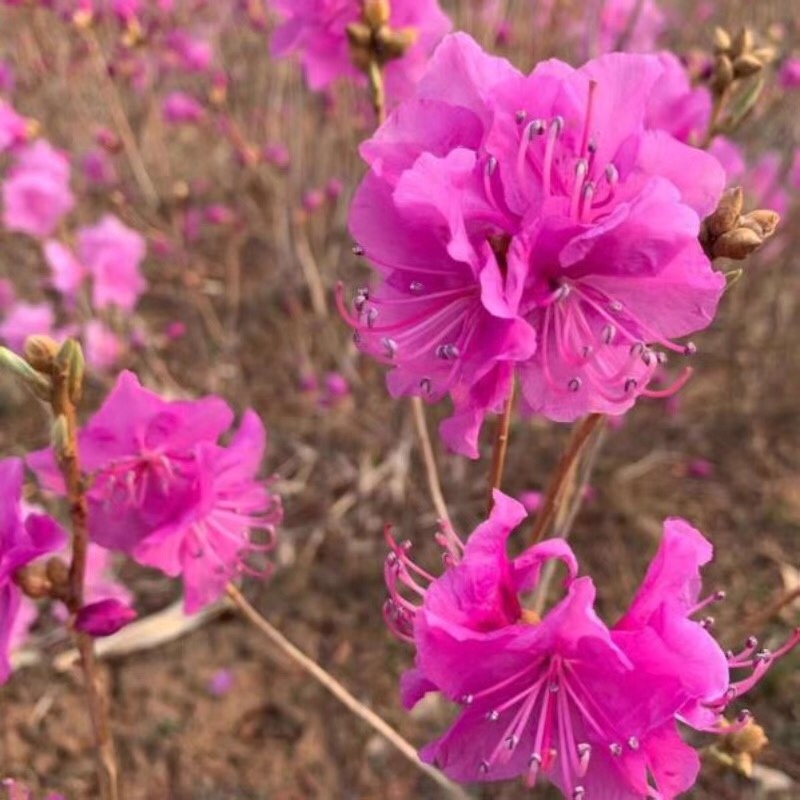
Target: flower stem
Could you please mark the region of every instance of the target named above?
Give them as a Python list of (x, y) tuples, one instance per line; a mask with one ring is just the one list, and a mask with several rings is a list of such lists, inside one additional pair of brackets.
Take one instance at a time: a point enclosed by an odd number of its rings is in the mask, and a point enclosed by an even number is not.
[(492, 460), (488, 484), (487, 513), (491, 512), (493, 505), (493, 491), (501, 487), (504, 467), (508, 447), (510, 426), (514, 403), (515, 387), (515, 382), (512, 380), (508, 396), (505, 403), (503, 412), (497, 423), (493, 449)]
[(372, 58), (369, 63), (367, 74), (371, 100), (379, 126), (385, 121), (386, 117), (385, 84), (382, 70), (376, 59)]
[(245, 618), (250, 622), (287, 656), (295, 662), (357, 716), (369, 725), (392, 745), (412, 764), (448, 792), (449, 796), (463, 800), (468, 800), (468, 795), (439, 772), (420, 761), (415, 748), (373, 711), (360, 702), (340, 683), (314, 661), (302, 652), (274, 627), (253, 607), (236, 587), (230, 584), (227, 588), (227, 594)]
[[(76, 409), (73, 400), (75, 394), (68, 363), (55, 363), (52, 373), (53, 391), (51, 403), (59, 432), (55, 444), (59, 466), (65, 481), (72, 531), (72, 558), (70, 566), (67, 605), (72, 622), (83, 604), (84, 582), (89, 541), (88, 534), (88, 510), (83, 477), (81, 473), (77, 437)], [(107, 699), (102, 690), (97, 674), (93, 639), (87, 634), (75, 631), (74, 636), (81, 660), (90, 717), (94, 735), (101, 800), (118, 800), (118, 773), (113, 742), (111, 735)]]
[(420, 397), (414, 396), (411, 400), (415, 426), (421, 449), (426, 471), (426, 476), (430, 495), (437, 514), (441, 520), (449, 522), (449, 514), (442, 490), (432, 444), (428, 430), (424, 405)]
[(533, 544), (537, 543), (545, 537), (553, 521), (560, 512), (561, 507), (571, 494), (569, 487), (574, 484), (577, 465), (587, 443), (594, 432), (603, 422), (603, 415), (594, 413), (589, 415), (579, 422), (573, 429), (566, 447), (547, 487), (542, 508), (536, 518), (531, 538)]
[(159, 195), (146, 167), (142, 153), (138, 145), (115, 84), (109, 76), (109, 66), (99, 41), (94, 31), (89, 27), (81, 31), (91, 55), (99, 83), (104, 94), (108, 108), (121, 140), (133, 174), (145, 200), (150, 209), (157, 209), (159, 205)]

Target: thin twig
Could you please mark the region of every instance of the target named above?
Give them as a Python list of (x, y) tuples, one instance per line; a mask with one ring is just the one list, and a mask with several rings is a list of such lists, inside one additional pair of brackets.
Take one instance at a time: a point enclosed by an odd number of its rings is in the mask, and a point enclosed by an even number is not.
[[(554, 524), (554, 535), (565, 540), (569, 539), (574, 522), (582, 506), (591, 475), (603, 441), (604, 425), (598, 425), (588, 439), (572, 471), (568, 489), (564, 491), (563, 499), (555, 515)], [(556, 574), (556, 563), (551, 560), (545, 565), (532, 602), (532, 609), (542, 617), (548, 599), (550, 588)]]
[(785, 608), (800, 598), (800, 587), (796, 587), (792, 589), (784, 592), (764, 610), (755, 613), (746, 618), (738, 627), (739, 635), (748, 635), (758, 630), (768, 623)]
[(227, 588), (227, 594), (245, 617), (252, 623), (276, 646), (300, 666), (358, 717), (368, 724), (398, 750), (411, 763), (449, 793), (451, 797), (468, 800), (468, 795), (438, 771), (420, 761), (416, 749), (378, 715), (359, 701), (340, 683), (294, 645), (280, 632), (258, 613), (237, 588), (230, 584)]
[(566, 448), (552, 476), (546, 491), (543, 506), (536, 518), (531, 538), (533, 544), (543, 540), (564, 498), (565, 491), (574, 475), (574, 468), (590, 436), (604, 418), (601, 414), (590, 414), (574, 426)]
[(487, 513), (491, 512), (493, 505), (493, 491), (501, 487), (504, 467), (508, 447), (510, 426), (514, 403), (515, 383), (512, 379), (509, 395), (506, 401), (502, 415), (498, 420), (494, 442), (491, 467), (488, 484)]
[(132, 172), (149, 207), (156, 209), (159, 204), (159, 195), (146, 167), (142, 154), (115, 85), (109, 76), (108, 64), (97, 36), (91, 26), (81, 30), (91, 54), (98, 80), (105, 97), (108, 108), (123, 144)]
[(441, 520), (449, 522), (450, 518), (442, 490), (433, 449), (428, 430), (424, 405), (420, 397), (411, 397), (414, 420), (425, 466), (427, 482), (431, 499), (437, 514)]
[(383, 124), (386, 118), (386, 107), (385, 86), (382, 69), (375, 58), (371, 58), (367, 74), (371, 100), (379, 126)]
[[(65, 481), (72, 531), (72, 558), (69, 573), (67, 600), (71, 624), (82, 606), (88, 547), (88, 510), (85, 491), (85, 485), (80, 466), (74, 393), (75, 387), (71, 386), (70, 363), (55, 363), (52, 372), (53, 387), (52, 407), (56, 420), (55, 428), (63, 438), (55, 442), (59, 465)], [(107, 701), (99, 682), (94, 654), (92, 637), (76, 630), (74, 636), (79, 653), (84, 677), (88, 708), (94, 734), (101, 797), (105, 800), (118, 800), (118, 774), (113, 742), (111, 735)]]

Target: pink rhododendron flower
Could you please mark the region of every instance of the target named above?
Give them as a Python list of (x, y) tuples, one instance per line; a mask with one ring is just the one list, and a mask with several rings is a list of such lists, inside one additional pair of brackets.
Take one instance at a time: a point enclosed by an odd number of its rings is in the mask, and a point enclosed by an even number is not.
[[(217, 439), (231, 427), (233, 413), (222, 400), (213, 396), (196, 401), (166, 401), (141, 386), (133, 373), (123, 372), (101, 408), (78, 435), (83, 468), (94, 477), (88, 497), (90, 537), (105, 548), (126, 552), (141, 564), (156, 567), (171, 576), (182, 575), (185, 589), (185, 607), (190, 614), (223, 594), (226, 584), (242, 572), (252, 570), (245, 561), (250, 554), (268, 551), (273, 546), (274, 528), (281, 518), (280, 501), (255, 477), (265, 451), (265, 430), (257, 416), (248, 410), (226, 448), (217, 444)], [(59, 491), (63, 489), (50, 449), (28, 457), (45, 487)], [(265, 531), (267, 542), (259, 545), (251, 537), (251, 529)]]
[(800, 87), (800, 58), (796, 57), (789, 57), (782, 65), (778, 73), (779, 82), (784, 89), (794, 89)]
[(9, 105), (0, 100), (0, 155), (25, 142), (28, 136), (28, 127), (25, 119), (22, 117)]
[(50, 285), (67, 298), (74, 298), (83, 282), (89, 275), (88, 271), (75, 256), (67, 246), (56, 240), (48, 240), (43, 247), (44, 256), (51, 272)]
[[(722, 732), (721, 714), (727, 705), (755, 683), (770, 663), (799, 640), (798, 633), (777, 653), (725, 655), (702, 622), (692, 619), (709, 601), (698, 601), (700, 586), (699, 568), (711, 558), (711, 545), (683, 520), (667, 520), (661, 546), (628, 613), (610, 630), (594, 611), (595, 587), (589, 577), (577, 577), (578, 565), (568, 545), (558, 538), (533, 546), (512, 560), (506, 553), (507, 537), (526, 515), (519, 503), (496, 491), (490, 519), (478, 527), (464, 546), (452, 530), (444, 529), (438, 538), (445, 551), (446, 571), (437, 579), (409, 561), (408, 546), (389, 541), (393, 549), (385, 565), (390, 597), (384, 613), (393, 632), (416, 647), (416, 666), (403, 676), (401, 687), (405, 707), (412, 707), (428, 692), (437, 691), (462, 707), (450, 730), (420, 752), (424, 761), (438, 764), (448, 776), (460, 782), (493, 781), (523, 776), (530, 787), (543, 778), (557, 786), (568, 800), (612, 797), (616, 800), (672, 799), (693, 786), (700, 766), (698, 754), (678, 736), (676, 719), (705, 731)], [(566, 567), (565, 596), (542, 618), (522, 606), (520, 598), (536, 590), (544, 564), (558, 560)], [(730, 670), (750, 670), (750, 676), (731, 683)]]
[(181, 70), (191, 73), (204, 73), (213, 65), (213, 47), (207, 40), (197, 38), (183, 30), (175, 29), (168, 32), (166, 38), (166, 45), (175, 59), (176, 65)]
[(81, 160), (81, 166), (85, 180), (91, 185), (95, 187), (102, 188), (110, 186), (118, 182), (118, 178), (117, 173), (113, 162), (104, 149), (96, 148), (85, 153)]
[(516, 370), (521, 382), (525, 410), (568, 422), (590, 412), (623, 414), (641, 394), (655, 394), (647, 386), (661, 359), (652, 346), (683, 353), (694, 349), (672, 340), (708, 326), (725, 285), (697, 243), (700, 220), (715, 208), (726, 178), (715, 158), (645, 125), (645, 109), (664, 71), (658, 57), (614, 54), (592, 61), (578, 71), (556, 60), (540, 64), (529, 77), (520, 74), (505, 61), (485, 55), (468, 36), (448, 36), (435, 53), (413, 99), (404, 103), (360, 150), (371, 169), (354, 198), (349, 222), (359, 253), (364, 253), (383, 279), (377, 290), (360, 289), (355, 301), (357, 341), (361, 350), (393, 367), (386, 380), (393, 396), (415, 394), (434, 402), (449, 393), (455, 410), (439, 431), (453, 450), (476, 458), (478, 433), (485, 414), (501, 410)]
[(104, 309), (114, 304), (126, 312), (133, 309), (146, 284), (140, 272), (140, 265), (146, 253), (146, 243), (141, 235), (125, 225), (112, 215), (105, 215), (95, 226), (81, 228), (77, 234), (77, 256), (92, 278), (92, 303), (95, 309)]
[(9, 96), (13, 94), (15, 86), (15, 78), (14, 69), (8, 61), (0, 59), (0, 93)]
[(666, 18), (655, 0), (603, 0), (599, 16), (598, 47), (600, 53), (623, 49), (629, 52), (651, 52), (656, 49), (657, 40), (665, 28)]
[(54, 326), (54, 315), (52, 307), (46, 303), (38, 303), (18, 302), (12, 306), (10, 311), (0, 324), (0, 339), (12, 350), (21, 351), (25, 340), (29, 336), (35, 334), (51, 334)]
[(125, 352), (125, 347), (123, 342), (117, 334), (106, 326), (101, 320), (93, 319), (84, 325), (83, 336), (84, 351), (87, 363), (93, 368), (99, 371), (111, 370), (119, 361)]
[[(302, 64), (308, 86), (314, 90), (323, 89), (337, 79), (346, 78), (364, 83), (364, 76), (351, 62), (346, 26), (361, 19), (362, 5), (359, 0), (272, 0), (273, 9), (285, 20), (274, 31), (271, 42), (272, 55), (279, 57), (297, 53)], [(440, 8), (437, 0), (392, 0), (390, 26), (394, 29), (413, 28), (417, 35), (416, 41), (402, 57), (389, 62), (384, 70), (388, 103), (392, 105), (409, 95), (424, 66), (430, 52), (451, 27), (451, 22)]]
[(60, 527), (46, 515), (32, 514), (23, 519), (21, 503), (23, 479), (23, 462), (19, 459), (11, 458), (0, 461), (0, 683), (5, 682), (10, 674), (8, 656), (11, 645), (18, 643), (20, 631), (16, 622), (23, 599), (22, 592), (14, 581), (14, 575), (21, 568), (47, 554), (55, 552), (62, 547), (66, 538)]
[(205, 109), (197, 100), (187, 93), (179, 91), (172, 91), (162, 101), (162, 111), (164, 120), (168, 123), (175, 124), (195, 124), (203, 120), (205, 116)]
[(64, 215), (74, 207), (74, 197), (69, 186), (70, 172), (69, 163), (65, 155), (56, 150), (45, 141), (39, 140), (19, 151), (15, 163), (2, 187), (3, 205), (3, 224), (9, 231), (16, 231), (43, 238), (51, 235)]

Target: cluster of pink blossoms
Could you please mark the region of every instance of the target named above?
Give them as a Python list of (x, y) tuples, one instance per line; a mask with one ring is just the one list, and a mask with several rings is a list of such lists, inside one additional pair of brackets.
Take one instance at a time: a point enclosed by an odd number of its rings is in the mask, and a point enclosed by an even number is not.
[(370, 169), (354, 199), (349, 223), (357, 246), (381, 276), (378, 288), (358, 290), (352, 322), (360, 349), (392, 367), (387, 378), (392, 395), (418, 395), (432, 402), (450, 394), (455, 413), (441, 425), (441, 436), (453, 450), (476, 458), (478, 432), (486, 413), (501, 410), (516, 374), (521, 385), (524, 411), (569, 422), (589, 412), (621, 415), (642, 395), (655, 394), (647, 385), (669, 351), (691, 355), (695, 345), (674, 341), (709, 325), (725, 285), (697, 243), (700, 221), (714, 210), (725, 184), (725, 172), (716, 158), (651, 125), (648, 112), (666, 72), (659, 57), (615, 53), (601, 57), (576, 70), (557, 60), (541, 63), (526, 77), (504, 60), (487, 55), (466, 34), (448, 36), (434, 54), (416, 90), (360, 150)]
[[(362, 3), (358, 0), (271, 0), (272, 7), (283, 21), (274, 31), (271, 43), (272, 54), (277, 57), (298, 53), (309, 87), (314, 90), (321, 90), (340, 78), (363, 81), (363, 74), (352, 64), (346, 30), (348, 25), (360, 20), (362, 12)], [(423, 71), (429, 54), (451, 27), (450, 20), (440, 8), (437, 0), (392, 0), (390, 26), (394, 29), (412, 28), (416, 34), (416, 41), (403, 57), (386, 64), (385, 73), (387, 97), (391, 106), (410, 95), (417, 80)]]
[(44, 514), (24, 514), (22, 496), (24, 465), (21, 459), (11, 458), (0, 461), (0, 684), (4, 682), (10, 674), (9, 653), (17, 645), (35, 616), (32, 604), (25, 598), (14, 580), (15, 573), (43, 556), (56, 553), (64, 547), (66, 535), (56, 522)]
[[(127, 554), (139, 563), (157, 568), (171, 576), (182, 576), (185, 592), (185, 609), (191, 614), (223, 594), (226, 584), (244, 572), (263, 575), (264, 566), (250, 564), (250, 557), (266, 553), (273, 548), (275, 527), (282, 517), (280, 501), (257, 476), (266, 446), (265, 428), (255, 413), (247, 411), (227, 446), (218, 445), (218, 439), (232, 428), (233, 412), (220, 398), (210, 397), (195, 401), (167, 401), (142, 387), (132, 373), (124, 372), (100, 409), (78, 434), (82, 466), (92, 479), (88, 494), (90, 539), (105, 548)], [(63, 483), (50, 449), (29, 456), (28, 463), (47, 490), (63, 492)], [(260, 541), (253, 540), (254, 531), (261, 531)]]
[[(761, 650), (752, 638), (739, 653), (724, 652), (709, 631), (709, 620), (692, 618), (725, 595), (722, 591), (702, 599), (700, 570), (713, 556), (712, 545), (683, 519), (666, 520), (662, 542), (628, 611), (611, 629), (594, 612), (595, 586), (589, 577), (578, 577), (578, 564), (568, 544), (559, 538), (533, 546), (512, 560), (505, 551), (510, 533), (526, 516), (522, 504), (496, 491), (491, 516), (463, 543), (446, 527), (438, 538), (445, 551), (445, 573), (437, 579), (409, 560), (409, 545), (393, 542), (384, 573), (391, 596), (384, 613), (393, 633), (416, 647), (416, 665), (402, 677), (403, 703), (410, 708), (429, 692), (439, 692), (462, 708), (450, 730), (422, 750), (422, 758), (459, 782), (492, 781), (524, 776), (530, 787), (544, 777), (572, 800), (612, 797), (616, 800), (672, 799), (693, 786), (701, 764), (697, 753), (678, 735), (677, 721), (704, 733), (730, 733), (750, 723), (750, 715), (743, 711), (731, 725), (722, 716), (733, 701), (754, 686), (776, 659), (800, 642), (800, 628), (778, 651)], [(556, 559), (567, 569), (564, 597), (541, 618), (522, 606), (520, 598), (536, 591), (544, 565)], [(730, 671), (745, 673), (734, 681)]]

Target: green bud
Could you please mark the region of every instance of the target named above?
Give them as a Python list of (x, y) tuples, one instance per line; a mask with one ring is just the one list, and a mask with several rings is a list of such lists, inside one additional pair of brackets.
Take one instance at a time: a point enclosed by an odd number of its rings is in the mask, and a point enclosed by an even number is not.
[(74, 339), (67, 339), (61, 347), (56, 357), (57, 366), (67, 374), (69, 400), (75, 405), (80, 401), (85, 365), (85, 361), (81, 345)]
[(46, 402), (50, 402), (53, 388), (51, 380), (34, 369), (24, 360), (6, 348), (0, 346), (0, 366), (9, 370), (18, 378), (40, 399)]

